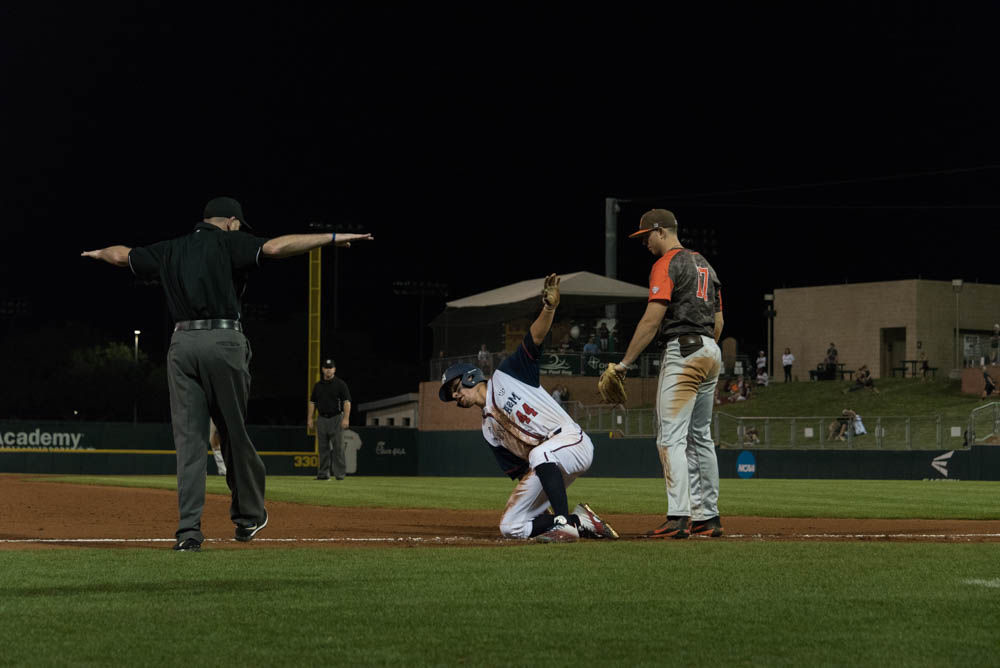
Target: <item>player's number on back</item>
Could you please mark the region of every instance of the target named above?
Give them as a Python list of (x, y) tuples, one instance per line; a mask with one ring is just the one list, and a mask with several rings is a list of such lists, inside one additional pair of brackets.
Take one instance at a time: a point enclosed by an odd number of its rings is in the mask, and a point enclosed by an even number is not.
[(522, 408), (524, 412), (519, 411), (515, 412), (518, 419), (521, 423), (527, 423), (531, 421), (531, 417), (537, 416), (538, 412), (534, 409), (529, 406), (526, 403), (522, 403)]
[(707, 302), (708, 297), (709, 272), (708, 268), (696, 267), (698, 274), (697, 297)]

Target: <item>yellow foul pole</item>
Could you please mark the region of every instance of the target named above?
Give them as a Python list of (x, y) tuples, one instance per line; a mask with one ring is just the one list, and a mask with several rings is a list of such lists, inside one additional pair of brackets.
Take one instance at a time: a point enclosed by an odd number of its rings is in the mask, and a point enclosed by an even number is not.
[[(321, 327), (321, 248), (315, 248), (309, 252), (308, 329), (307, 402), (309, 401), (313, 387), (320, 377)], [(314, 435), (314, 430), (309, 433)]]

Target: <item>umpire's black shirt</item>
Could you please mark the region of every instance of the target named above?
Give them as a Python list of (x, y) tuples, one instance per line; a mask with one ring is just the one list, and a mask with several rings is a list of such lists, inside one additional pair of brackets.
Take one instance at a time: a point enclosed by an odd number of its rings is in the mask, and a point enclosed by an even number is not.
[(137, 277), (148, 280), (159, 279), (164, 289), (169, 310), (175, 321), (203, 319), (239, 319), (241, 312), (240, 299), (245, 288), (246, 272), (259, 266), (263, 246), (267, 239), (253, 236), (241, 231), (229, 232), (209, 223), (199, 222), (191, 233), (182, 237), (132, 249), (128, 257), (130, 267)]
[(343, 413), (343, 401), (352, 401), (347, 384), (335, 376), (331, 381), (321, 380), (315, 384), (310, 399), (315, 405), (320, 415), (324, 417), (331, 417)]

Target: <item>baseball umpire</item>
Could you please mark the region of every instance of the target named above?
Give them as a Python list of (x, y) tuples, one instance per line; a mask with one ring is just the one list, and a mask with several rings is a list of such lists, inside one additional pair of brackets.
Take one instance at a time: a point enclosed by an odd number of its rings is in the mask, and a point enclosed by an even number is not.
[[(482, 410), (482, 431), (502, 470), (518, 483), (510, 497), (500, 523), (501, 535), (516, 538), (534, 538), (539, 542), (574, 542), (580, 537), (618, 539), (618, 533), (585, 503), (578, 504), (570, 515), (566, 487), (591, 467), (594, 447), (588, 436), (540, 384), (539, 359), (542, 343), (550, 330), (559, 300), (559, 279), (554, 273), (545, 279), (542, 297), (543, 307), (517, 351), (505, 359), (488, 381), (480, 369), (471, 364), (454, 364), (444, 372), (438, 398), (445, 402), (454, 401), (462, 408), (476, 407)], [(553, 514), (546, 513), (550, 505)]]
[[(317, 435), (318, 463), (317, 480), (329, 480), (332, 473), (337, 480), (343, 480), (346, 475), (346, 466), (343, 437), (343, 430), (348, 428), (352, 403), (349, 388), (343, 380), (335, 377), (336, 365), (332, 358), (326, 358), (321, 364), (322, 377), (313, 387), (307, 407), (307, 428), (311, 430), (315, 426)], [(318, 410), (319, 415), (318, 419), (313, 419)]]
[(175, 326), (167, 357), (167, 367), (173, 434), (176, 449), (179, 520), (174, 551), (199, 551), (202, 542), (201, 519), (205, 499), (207, 430), (210, 417), (218, 427), (231, 495), (230, 513), (237, 541), (250, 541), (268, 522), (265, 500), (266, 470), (247, 433), (245, 422), (250, 383), (251, 349), (241, 322), (241, 303), (247, 272), (256, 269), (264, 259), (290, 257), (327, 244), (349, 246), (351, 241), (373, 238), (368, 234), (323, 234), (285, 235), (268, 240), (239, 230), (241, 224), (249, 229), (239, 201), (223, 196), (207, 203), (202, 219), (188, 235), (142, 247), (131, 248), (117, 245), (81, 254), (120, 267), (129, 267), (138, 278), (160, 280)]
[(718, 507), (719, 477), (717, 459), (710, 429), (715, 389), (721, 367), (721, 356), (717, 343), (723, 328), (720, 282), (714, 269), (702, 255), (681, 245), (677, 235), (677, 222), (673, 213), (664, 209), (654, 209), (641, 216), (639, 229), (629, 238), (640, 238), (647, 249), (658, 258), (650, 272), (647, 308), (620, 363), (609, 364), (599, 382), (599, 390), (607, 402), (622, 403), (625, 397), (622, 384), (627, 369), (658, 334), (665, 346), (661, 361), (657, 398), (657, 444), (666, 482), (668, 512), (666, 522), (645, 534), (650, 537), (686, 538), (692, 533), (719, 537), (723, 532)]

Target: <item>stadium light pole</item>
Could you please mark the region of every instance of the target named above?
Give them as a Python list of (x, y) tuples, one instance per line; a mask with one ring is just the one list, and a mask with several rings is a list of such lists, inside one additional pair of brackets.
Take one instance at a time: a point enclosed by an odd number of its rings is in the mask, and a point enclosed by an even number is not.
[(769, 378), (773, 377), (773, 323), (776, 313), (773, 307), (774, 295), (773, 293), (764, 294), (765, 308), (765, 316), (767, 320), (767, 354), (768, 374)]
[[(954, 357), (954, 369), (960, 370), (960, 359), (959, 348), (960, 344), (959, 335), (959, 298), (963, 285), (963, 279), (952, 279), (952, 285), (956, 300), (955, 319), (955, 334)], [(958, 375), (962, 372), (957, 371)]]
[[(142, 331), (136, 328), (134, 331), (134, 359), (136, 375), (138, 379), (138, 355), (139, 337)], [(133, 425), (137, 424), (137, 391), (133, 395)]]

